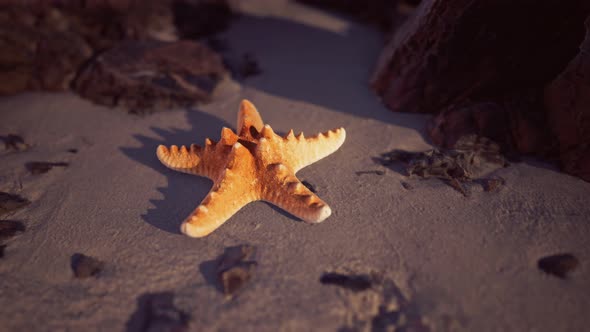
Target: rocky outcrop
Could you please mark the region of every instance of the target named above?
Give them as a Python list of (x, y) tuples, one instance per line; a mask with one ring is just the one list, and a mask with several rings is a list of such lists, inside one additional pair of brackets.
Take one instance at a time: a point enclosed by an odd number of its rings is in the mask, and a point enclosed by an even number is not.
[[(56, 91), (69, 89), (79, 73), (83, 74), (76, 81), (76, 90), (83, 96), (105, 105), (126, 105), (136, 110), (161, 108), (167, 105), (173, 107), (195, 102), (207, 100), (212, 87), (225, 72), (217, 55), (203, 46), (184, 42), (162, 46), (146, 51), (147, 41), (173, 42), (179, 39), (207, 36), (226, 28), (232, 15), (229, 5), (223, 0), (134, 0), (30, 1), (25, 6), (22, 2), (7, 0), (0, 5), (0, 73), (4, 79), (0, 83), (0, 95), (9, 95), (31, 90)], [(129, 78), (128, 74), (146, 69), (153, 70), (154, 58), (163, 57), (168, 50), (173, 50), (178, 60), (162, 60), (162, 68), (158, 68), (156, 76), (169, 78), (166, 84), (155, 78)], [(129, 56), (136, 56), (138, 52), (146, 56), (131, 70)], [(109, 86), (101, 81), (89, 81), (93, 78), (111, 79), (115, 86)], [(138, 44), (130, 41), (146, 41)], [(121, 52), (131, 52), (126, 55)]]
[(544, 92), (544, 100), (547, 112), (548, 123), (552, 134), (557, 139), (559, 158), (562, 168), (567, 172), (578, 176), (590, 182), (590, 17), (586, 21), (586, 36), (577, 54), (569, 63), (562, 73), (547, 86)]
[(495, 140), (507, 151), (540, 155), (550, 159), (558, 159), (566, 172), (590, 180), (590, 160), (583, 157), (588, 155), (589, 130), (588, 119), (588, 67), (585, 62), (589, 48), (586, 41), (580, 50), (579, 46), (584, 37), (584, 21), (590, 13), (590, 2), (577, 0), (565, 3), (554, 0), (540, 2), (529, 0), (516, 2), (504, 0), (491, 2), (464, 0), (423, 0), (413, 16), (392, 36), (382, 52), (370, 84), (387, 106), (394, 111), (429, 113), (436, 115), (429, 125), (428, 132), (435, 144), (450, 147), (464, 135), (474, 134)]

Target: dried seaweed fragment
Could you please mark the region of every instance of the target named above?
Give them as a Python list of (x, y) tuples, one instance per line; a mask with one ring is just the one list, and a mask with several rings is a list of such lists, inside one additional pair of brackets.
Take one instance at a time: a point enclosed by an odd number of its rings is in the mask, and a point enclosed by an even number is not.
[(422, 152), (410, 152), (402, 150), (395, 150), (383, 154), (376, 160), (386, 166), (391, 167), (397, 163), (405, 164), (405, 170), (408, 176), (417, 176), (423, 178), (439, 178), (465, 196), (469, 196), (469, 193), (462, 183), (478, 178), (494, 170), (508, 165), (497, 144), (485, 138), (474, 135), (467, 135), (458, 140), (453, 149), (445, 150), (433, 149)]

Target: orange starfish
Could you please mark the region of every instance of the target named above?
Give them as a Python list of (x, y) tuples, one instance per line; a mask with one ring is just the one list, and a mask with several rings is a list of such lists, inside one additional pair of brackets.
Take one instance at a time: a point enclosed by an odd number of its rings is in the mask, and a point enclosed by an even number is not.
[(344, 128), (338, 128), (306, 139), (302, 133), (295, 136), (292, 129), (284, 138), (275, 134), (270, 126), (264, 124), (254, 105), (246, 100), (242, 100), (238, 114), (237, 135), (229, 128), (222, 128), (220, 142), (215, 142), (207, 138), (204, 149), (194, 144), (188, 149), (184, 146), (178, 147), (174, 145), (168, 148), (160, 144), (157, 149), (157, 157), (165, 166), (178, 171), (207, 177), (214, 181), (212, 189), (201, 203), (181, 225), (181, 231), (192, 237), (203, 237), (214, 231), (246, 204), (258, 200), (263, 200), (274, 204), (309, 223), (319, 223), (331, 215), (331, 210), (328, 205), (308, 189), (295, 175), (297, 171), (335, 152), (343, 143), (346, 135)]

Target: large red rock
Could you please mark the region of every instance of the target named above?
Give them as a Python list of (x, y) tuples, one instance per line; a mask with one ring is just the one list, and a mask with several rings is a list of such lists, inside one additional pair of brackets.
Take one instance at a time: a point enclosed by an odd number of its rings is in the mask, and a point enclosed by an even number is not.
[(482, 101), (494, 101), (507, 95), (512, 97), (532, 87), (541, 87), (556, 76), (577, 52), (577, 46), (584, 36), (583, 21), (590, 11), (590, 2), (583, 0), (573, 0), (565, 2), (557, 0), (538, 1), (534, 0), (513, 1), (509, 0), (483, 1), (461, 0), (423, 0), (411, 18), (392, 36), (382, 52), (370, 84), (387, 106), (394, 111), (436, 113), (452, 104), (458, 104), (469, 100)]
[(590, 16), (586, 21), (586, 37), (582, 43), (578, 53), (569, 63), (562, 73), (545, 88), (545, 101), (549, 126), (559, 145), (559, 156), (563, 170), (569, 173), (590, 181)]

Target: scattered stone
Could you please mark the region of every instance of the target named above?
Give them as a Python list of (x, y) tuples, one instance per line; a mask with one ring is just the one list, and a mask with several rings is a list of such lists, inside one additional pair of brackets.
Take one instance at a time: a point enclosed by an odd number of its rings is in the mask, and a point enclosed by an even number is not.
[(225, 295), (228, 296), (232, 296), (248, 282), (252, 277), (257, 266), (257, 262), (252, 259), (256, 251), (255, 247), (248, 245), (241, 245), (227, 248), (221, 257), (217, 269), (218, 280)]
[(73, 149), (69, 149), (66, 151), (73, 154), (77, 154), (78, 153), (78, 149), (77, 149), (71, 148)]
[(201, 43), (186, 40), (175, 42), (143, 41), (125, 41), (95, 58), (82, 72), (74, 83), (74, 90), (82, 96), (99, 104), (113, 107), (120, 106), (127, 108), (131, 113), (139, 113), (190, 106), (198, 102), (208, 102), (216, 85), (227, 75), (227, 73), (220, 56)]
[(20, 233), (24, 232), (25, 230), (25, 226), (22, 222), (18, 221), (10, 220), (0, 220), (0, 241), (8, 239), (15, 236)]
[(17, 151), (22, 151), (27, 149), (31, 146), (29, 144), (25, 143), (24, 139), (20, 136), (12, 134), (9, 134), (5, 136), (0, 136), (0, 141), (3, 141), (5, 149), (5, 150), (10, 151), (10, 150)]
[(381, 176), (385, 174), (385, 172), (380, 170), (369, 170), (365, 171), (358, 171), (354, 173), (359, 176), (362, 175), (373, 174)]
[(65, 167), (69, 166), (69, 163), (63, 162), (27, 162), (25, 166), (30, 173), (34, 175), (36, 175), (46, 173), (54, 167)]
[(71, 256), (71, 267), (73, 271), (76, 278), (86, 278), (96, 276), (101, 272), (104, 267), (104, 262), (92, 257), (83, 254), (77, 253)]
[(545, 87), (544, 94), (544, 102), (550, 130), (557, 142), (557, 152), (562, 170), (590, 182), (590, 132), (590, 83), (590, 18), (585, 21), (586, 32), (581, 44), (577, 49), (577, 53), (562, 70), (552, 82)]
[(304, 181), (303, 179), (302, 184), (306, 187), (313, 193), (317, 193), (315, 186), (312, 185), (312, 184), (305, 180)]
[(485, 192), (494, 192), (498, 191), (504, 186), (506, 182), (505, 179), (501, 178), (497, 177), (499, 178), (487, 178), (482, 180), (482, 184)]
[(320, 281), (323, 284), (328, 284), (335, 285), (351, 290), (355, 292), (364, 291), (371, 288), (372, 283), (368, 276), (364, 275), (348, 275), (332, 272), (330, 273), (325, 273), (321, 276)]
[(401, 181), (401, 184), (404, 189), (409, 190), (413, 190), (414, 188), (410, 183), (403, 181)]
[(4, 192), (0, 192), (0, 216), (17, 210), (30, 204), (31, 202), (25, 198), (18, 195), (11, 194)]
[(579, 262), (577, 258), (571, 254), (567, 253), (563, 254), (558, 254), (544, 257), (538, 260), (538, 268), (547, 273), (558, 277), (562, 279), (565, 279), (569, 273), (577, 268), (579, 264)]
[(185, 312), (177, 308), (174, 304), (174, 294), (171, 292), (163, 292), (159, 293), (148, 293), (139, 297), (138, 302), (138, 307), (136, 311), (132, 316), (127, 324), (127, 331), (151, 331), (181, 332), (188, 331), (190, 316)]

